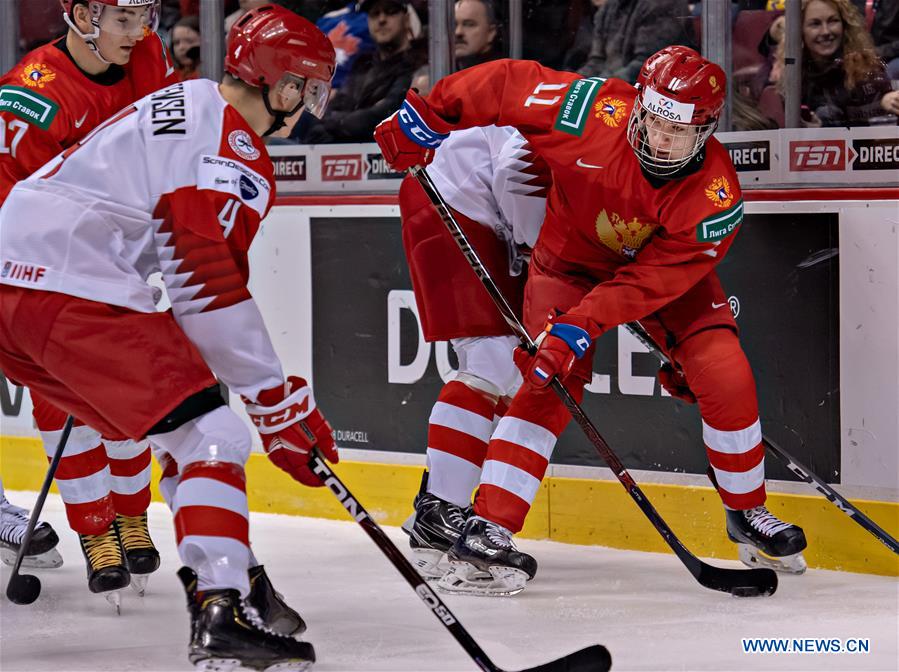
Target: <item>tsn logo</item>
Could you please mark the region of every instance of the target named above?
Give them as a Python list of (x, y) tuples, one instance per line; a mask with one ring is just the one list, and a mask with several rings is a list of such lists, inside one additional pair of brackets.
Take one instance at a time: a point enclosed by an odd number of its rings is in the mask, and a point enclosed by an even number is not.
[(361, 180), (363, 176), (363, 165), (361, 155), (326, 155), (321, 157), (321, 169), (323, 181), (338, 181)]
[(790, 141), (790, 171), (844, 171), (846, 164), (846, 146), (844, 140), (820, 140), (816, 141)]

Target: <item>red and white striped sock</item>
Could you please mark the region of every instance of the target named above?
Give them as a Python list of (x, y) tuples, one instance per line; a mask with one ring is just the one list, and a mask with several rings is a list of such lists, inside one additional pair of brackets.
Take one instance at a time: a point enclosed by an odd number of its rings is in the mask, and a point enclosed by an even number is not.
[[(552, 390), (525, 386), (516, 395), (508, 411), (499, 422), (490, 440), (481, 476), (474, 510), (476, 514), (505, 527), (514, 533), (520, 530), (539, 489), (558, 437), (570, 419), (570, 414)], [(582, 388), (568, 384), (576, 398), (582, 397)]]
[[(111, 474), (106, 452), (96, 431), (83, 425), (73, 427), (55, 475), (55, 479), (65, 506), (67, 518), (71, 529), (77, 533), (94, 535), (106, 532), (114, 520), (115, 509), (111, 491)], [(49, 461), (55, 452), (62, 430), (40, 431)]]
[(114, 441), (103, 439), (109, 461), (111, 477), (111, 491), (116, 513), (127, 516), (137, 516), (145, 512), (149, 506), (151, 498), (150, 484), (151, 472), (151, 452), (147, 440), (136, 442), (132, 440)]
[(474, 489), (478, 483), (493, 425), (497, 401), (495, 396), (454, 379), (444, 386), (432, 410), (429, 421), (427, 461), (429, 471), (428, 492), (459, 506), (468, 506)]
[(198, 575), (198, 590), (237, 588), (244, 597), (249, 593), (248, 569), (250, 556), (249, 541), (249, 519), (244, 470), (241, 465), (220, 461), (193, 462), (182, 468), (181, 475), (174, 497), (174, 510), (176, 538), (180, 558), (185, 565), (195, 568)]
[(713, 427), (704, 418), (702, 424), (704, 441), (708, 457), (715, 476), (718, 491), (724, 505), (729, 508), (740, 510), (753, 508), (764, 504), (766, 498), (764, 462), (764, 448), (761, 441), (761, 427), (758, 418), (746, 428), (722, 430)]

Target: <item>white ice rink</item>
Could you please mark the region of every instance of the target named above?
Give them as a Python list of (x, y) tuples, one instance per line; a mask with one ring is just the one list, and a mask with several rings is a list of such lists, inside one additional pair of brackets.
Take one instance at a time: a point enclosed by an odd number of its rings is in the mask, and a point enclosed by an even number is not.
[[(774, 597), (740, 599), (701, 588), (674, 556), (523, 540), (519, 545), (540, 561), (538, 578), (518, 597), (504, 599), (451, 596), (445, 601), (496, 664), (509, 670), (533, 666), (594, 643), (604, 644), (611, 652), (615, 670), (899, 670), (899, 582), (893, 578), (815, 570), (798, 577), (783, 577)], [(473, 671), (477, 669), (460, 646), (426, 608), (375, 545), (355, 523), (253, 513), (251, 527), (255, 550), (277, 587), (309, 623), (306, 638), (314, 643), (318, 657), (315, 671)], [(179, 568), (170, 514), (162, 504), (151, 505), (150, 528), (163, 557), (161, 569), (152, 577), (145, 599), (126, 591), (119, 618), (103, 598), (88, 593), (83, 562), (75, 535), (67, 527), (60, 498), (50, 496), (43, 516), (60, 532), (63, 568), (36, 571), (43, 584), (42, 596), (31, 606), (16, 606), (0, 598), (0, 671), (192, 670), (186, 658), (188, 623), (183, 592), (174, 572)], [(868, 654), (742, 654), (741, 637), (869, 638)], [(34, 493), (8, 493), (15, 505), (31, 506)], [(393, 540), (406, 550), (406, 538), (398, 528), (386, 529)], [(4, 592), (10, 568), (2, 567)]]

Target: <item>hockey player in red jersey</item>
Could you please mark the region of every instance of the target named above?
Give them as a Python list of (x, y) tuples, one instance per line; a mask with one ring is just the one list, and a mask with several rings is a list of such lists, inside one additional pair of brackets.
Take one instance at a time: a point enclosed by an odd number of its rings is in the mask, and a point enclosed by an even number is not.
[[(178, 79), (162, 42), (155, 32), (159, 8), (158, 0), (64, 0), (62, 9), (69, 29), (64, 36), (27, 54), (22, 61), (0, 80), (0, 205), (16, 182), (27, 177), (57, 153), (81, 140), (98, 124), (128, 104)], [(89, 587), (95, 592), (119, 589), (130, 584), (142, 595), (148, 575), (159, 567), (159, 556), (150, 537), (145, 514), (150, 501), (150, 449), (146, 441), (102, 441), (98, 433), (77, 420), (56, 476), (71, 528), (78, 533), (87, 563)], [(67, 415), (32, 390), (33, 414), (48, 456), (53, 456)]]
[[(191, 619), (190, 660), (200, 666), (233, 659), (253, 668), (305, 669), (314, 658), (312, 645), (271, 631), (248, 600), (250, 552), (244, 465), (252, 446), (249, 431), (223, 400), (212, 371), (247, 402), (247, 411), (259, 430), (265, 450), (274, 463), (304, 485), (322, 485), (308, 467), (309, 451), (316, 445), (329, 460), (338, 461), (331, 432), (303, 378), (285, 376), (248, 287), (248, 249), (274, 198), (273, 168), (260, 136), (273, 132), (301, 107), (320, 116), (327, 102), (336, 57), (328, 39), (310, 23), (281, 7), (266, 5), (246, 13), (229, 33), (225, 78), (220, 85), (204, 79), (171, 85), (128, 106), (13, 188), (0, 213), (0, 366), (11, 380), (24, 384), (110, 438), (149, 439), (156, 453), (174, 461), (178, 473), (171, 500)], [(161, 270), (172, 305), (171, 312), (157, 313), (148, 276)]]
[[(443, 557), (460, 534), (470, 512), (471, 496), (478, 482), (491, 432), (523, 380), (511, 356), (518, 341), (505, 323), (415, 178), (406, 176), (399, 193), (403, 240), (422, 330), (427, 341), (450, 340), (459, 362), (457, 374), (443, 387), (429, 417), (426, 473), (414, 502), (415, 514), (404, 527), (409, 533), (414, 562), (424, 577), (441, 578), (446, 567)], [(527, 269), (526, 260), (537, 239), (544, 216), (550, 173), (544, 162), (531, 151), (525, 139), (511, 127), (486, 126), (453, 132), (438, 150), (427, 170), (512, 307), (520, 311)]]
[(696, 398), (702, 417), (704, 442), (725, 511), (729, 538), (781, 569), (801, 571), (805, 538), (801, 528), (779, 520), (765, 508), (764, 459), (754, 379), (714, 267), (726, 253), (742, 220), (743, 204), (736, 174), (724, 148), (712, 136), (725, 97), (724, 71), (686, 47), (670, 47), (648, 59), (639, 90), (617, 79), (587, 78), (554, 71), (532, 62), (500, 60), (449, 76), (436, 85), (426, 100), (410, 91), (402, 108), (376, 128), (375, 136), (389, 164), (399, 170), (431, 161), (435, 147), (454, 129), (487, 124), (510, 125), (518, 129), (549, 164), (553, 178), (544, 225), (532, 258), (524, 302), (524, 324), (539, 342), (535, 357), (520, 356), (525, 382), (491, 437), (472, 516), (448, 555), (457, 565), (445, 587), (471, 592), (520, 590), (536, 572), (536, 560), (512, 547), (511, 535), (520, 530), (543, 476), (557, 438), (571, 417), (548, 383), (558, 376), (579, 400), (592, 373), (593, 340), (616, 325), (639, 319), (677, 366), (662, 380), (679, 395)]

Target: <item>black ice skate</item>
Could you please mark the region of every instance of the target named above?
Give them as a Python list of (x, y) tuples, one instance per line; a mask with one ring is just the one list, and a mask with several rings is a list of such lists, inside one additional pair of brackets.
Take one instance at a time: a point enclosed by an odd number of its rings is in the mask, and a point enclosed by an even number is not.
[[(305, 632), (307, 626), (299, 614), (283, 601), (283, 596), (276, 592), (262, 565), (248, 569), (248, 575), (250, 586), (250, 592), (247, 599), (248, 604), (256, 610), (265, 626), (277, 634), (287, 636), (299, 635)], [(192, 609), (196, 590), (197, 576), (195, 572), (188, 567), (182, 567), (178, 572), (179, 577), (184, 585), (188, 595), (188, 609)]]
[(452, 569), (436, 583), (440, 589), (450, 592), (476, 595), (509, 596), (517, 594), (523, 590), (527, 581), (535, 577), (538, 562), (531, 556), (517, 550), (512, 541), (512, 534), (506, 528), (478, 516), (472, 516), (466, 523), (462, 534), (448, 551), (446, 555)]
[(273, 585), (266, 573), (263, 564), (249, 569), (250, 591), (248, 598), (249, 604), (256, 609), (266, 626), (279, 635), (292, 636), (299, 635), (306, 631), (307, 626), (299, 614), (285, 602), (282, 595), (275, 590)]
[(801, 552), (807, 545), (803, 530), (798, 526), (779, 520), (762, 505), (748, 510), (736, 510), (726, 509), (726, 526), (729, 539), (737, 544), (740, 560), (749, 567), (763, 566), (782, 572), (800, 574), (806, 570), (807, 564)]
[(131, 579), (114, 526), (110, 527), (105, 533), (98, 535), (78, 535), (87, 565), (88, 586), (91, 592), (104, 595), (109, 602), (116, 608), (117, 613), (121, 613), (121, 596), (119, 591), (130, 584)]
[(149, 575), (157, 570), (160, 565), (160, 556), (150, 537), (147, 520), (147, 512), (137, 516), (125, 516), (117, 513), (114, 523), (125, 557), (128, 569), (132, 577), (132, 588), (143, 598)]
[(415, 512), (402, 528), (410, 535), (410, 546), (412, 550), (412, 562), (423, 577), (427, 579), (439, 579), (450, 569), (444, 555), (460, 536), (471, 511), (470, 507), (462, 508), (423, 490), (427, 482), (425, 477), (422, 489), (414, 500)]
[[(13, 505), (3, 496), (0, 500), (0, 557), (5, 564), (13, 567), (29, 522), (29, 513), (26, 509)], [(52, 528), (47, 522), (38, 522), (34, 530), (22, 562), (22, 568), (56, 568), (62, 566), (63, 559), (56, 547), (60, 539)]]
[(233, 670), (251, 670), (287, 672), (299, 672), (308, 669), (316, 659), (312, 644), (274, 633), (265, 626), (254, 608), (241, 599), (237, 590), (227, 589), (196, 591), (195, 573), (183, 570), (178, 573), (188, 594), (188, 609), (191, 620), (191, 636), (188, 653), (190, 662), (199, 670), (206, 672), (229, 672)]

